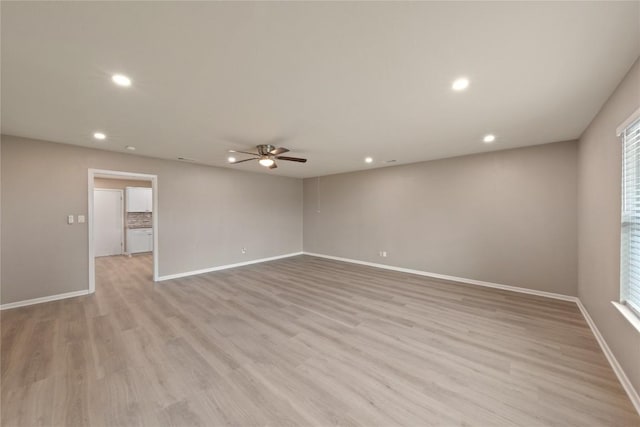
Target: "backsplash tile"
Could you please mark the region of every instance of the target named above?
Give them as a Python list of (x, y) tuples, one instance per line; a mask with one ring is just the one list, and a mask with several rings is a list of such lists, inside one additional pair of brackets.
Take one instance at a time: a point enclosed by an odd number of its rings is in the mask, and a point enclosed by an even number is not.
[(148, 228), (152, 227), (152, 212), (127, 212), (126, 221), (126, 227), (130, 229), (139, 228)]

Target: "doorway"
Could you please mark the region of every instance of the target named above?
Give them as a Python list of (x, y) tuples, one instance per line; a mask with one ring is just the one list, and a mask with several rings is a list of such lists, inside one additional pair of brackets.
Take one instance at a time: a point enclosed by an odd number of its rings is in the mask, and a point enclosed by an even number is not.
[(158, 238), (159, 233), (158, 220), (157, 175), (144, 174), (132, 172), (92, 169), (88, 170), (88, 221), (89, 253), (89, 293), (95, 292), (96, 278), (96, 257), (117, 256), (111, 260), (117, 260), (118, 255), (129, 255), (142, 252), (145, 257), (152, 257), (152, 276), (154, 282), (158, 280), (159, 273)]

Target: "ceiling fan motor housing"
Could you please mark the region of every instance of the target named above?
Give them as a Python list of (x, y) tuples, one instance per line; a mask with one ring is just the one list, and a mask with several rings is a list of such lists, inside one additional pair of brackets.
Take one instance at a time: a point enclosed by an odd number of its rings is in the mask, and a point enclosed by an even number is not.
[(258, 153), (262, 156), (268, 156), (272, 154), (271, 151), (275, 150), (277, 148), (274, 146), (269, 144), (266, 144), (262, 145), (258, 145), (257, 147)]

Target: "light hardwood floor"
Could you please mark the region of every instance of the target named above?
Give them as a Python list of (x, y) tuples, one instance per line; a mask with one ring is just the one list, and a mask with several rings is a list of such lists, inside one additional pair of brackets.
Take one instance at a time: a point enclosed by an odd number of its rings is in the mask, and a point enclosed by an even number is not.
[(1, 408), (2, 426), (148, 425), (327, 426), (417, 426), (440, 425), (496, 426), (574, 425), (579, 426), (639, 426), (640, 421), (579, 311), (573, 303), (441, 281), (405, 274), (304, 256), (152, 284), (150, 256), (98, 258), (96, 294), (2, 312)]

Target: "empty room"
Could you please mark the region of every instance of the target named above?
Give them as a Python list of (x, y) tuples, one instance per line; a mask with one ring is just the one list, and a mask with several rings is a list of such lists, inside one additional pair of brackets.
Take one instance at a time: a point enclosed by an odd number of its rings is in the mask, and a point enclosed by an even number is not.
[(480, 426), (640, 426), (640, 1), (425, 2), (1, 1), (0, 6), (1, 137), (0, 144), (0, 426)]

